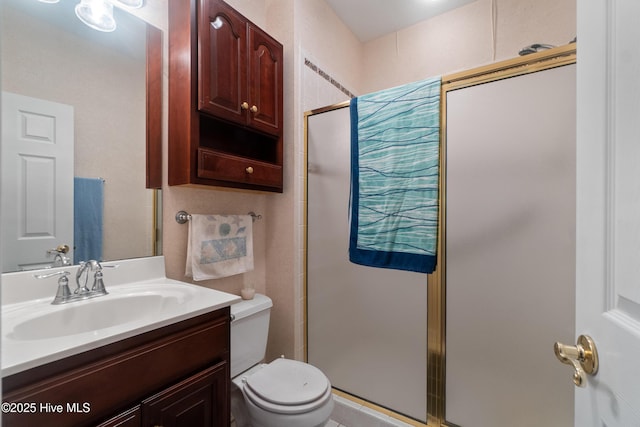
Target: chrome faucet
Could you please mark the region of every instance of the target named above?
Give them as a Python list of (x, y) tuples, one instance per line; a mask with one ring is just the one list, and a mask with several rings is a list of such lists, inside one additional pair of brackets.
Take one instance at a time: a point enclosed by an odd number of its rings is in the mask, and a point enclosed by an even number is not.
[[(60, 271), (52, 273), (33, 275), (38, 279), (43, 279), (55, 276), (60, 276), (58, 280), (58, 290), (52, 304), (56, 305), (81, 300), (92, 298), (108, 294), (105, 288), (102, 271), (103, 267), (97, 260), (91, 260), (86, 262), (81, 262), (76, 274), (76, 289), (71, 293), (68, 284), (68, 276), (71, 273), (67, 271)], [(91, 289), (87, 288), (90, 272), (94, 272), (94, 280)], [(117, 265), (104, 266), (116, 269)]]

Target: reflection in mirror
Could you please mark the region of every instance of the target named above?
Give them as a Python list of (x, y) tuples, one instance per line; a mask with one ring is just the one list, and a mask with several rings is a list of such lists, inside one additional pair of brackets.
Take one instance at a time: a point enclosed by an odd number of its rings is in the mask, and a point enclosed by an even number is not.
[[(156, 223), (160, 201), (159, 191), (146, 189), (146, 50), (147, 24), (122, 9), (114, 8), (117, 29), (110, 33), (96, 31), (83, 24), (75, 15), (73, 10), (78, 0), (62, 0), (54, 5), (32, 0), (3, 0), (1, 13), (2, 153), (2, 272), (53, 266), (53, 261), (68, 258), (72, 263), (88, 259), (112, 260), (157, 255), (158, 249)], [(70, 251), (62, 256), (46, 252), (63, 245), (70, 245)], [(67, 148), (52, 154), (48, 148), (64, 140)], [(81, 181), (90, 187), (81, 194)]]

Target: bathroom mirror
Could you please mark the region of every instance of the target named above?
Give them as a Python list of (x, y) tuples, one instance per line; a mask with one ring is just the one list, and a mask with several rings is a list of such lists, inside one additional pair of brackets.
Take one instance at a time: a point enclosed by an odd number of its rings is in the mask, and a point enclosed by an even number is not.
[[(71, 107), (73, 146), (66, 157), (74, 156), (70, 185), (51, 184), (65, 189), (73, 211), (74, 180), (80, 177), (102, 182), (103, 217), (99, 226), (102, 230), (102, 260), (110, 260), (143, 257), (160, 254), (159, 234), (161, 197), (159, 189), (161, 178), (160, 157), (162, 93), (161, 80), (161, 31), (122, 9), (114, 7), (114, 17), (117, 23), (116, 30), (108, 33), (97, 31), (83, 24), (73, 12), (79, 0), (61, 0), (57, 3), (47, 3), (34, 0), (3, 0), (0, 13), (1, 83), (3, 94), (8, 93)], [(15, 223), (5, 224), (9, 217), (4, 209), (24, 203), (22, 199), (12, 200), (4, 190), (1, 196), (3, 230), (2, 272), (47, 266), (54, 260), (51, 254), (39, 264), (29, 261), (8, 260), (8, 255), (18, 252), (6, 237), (8, 230), (16, 229)], [(51, 240), (51, 248), (66, 244), (73, 248), (74, 243), (56, 239)], [(2, 147), (4, 152), (6, 137), (3, 129)], [(3, 191), (9, 180), (3, 178)], [(52, 220), (43, 217), (38, 219), (47, 222)]]

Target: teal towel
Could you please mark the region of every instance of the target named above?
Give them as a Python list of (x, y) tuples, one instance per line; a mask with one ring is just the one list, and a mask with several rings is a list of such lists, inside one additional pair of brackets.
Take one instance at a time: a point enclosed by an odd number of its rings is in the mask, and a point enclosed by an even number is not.
[(389, 89), (352, 99), (350, 107), (351, 117), (351, 204), (349, 257), (352, 262), (369, 266), (429, 273), (435, 270), (438, 224), (440, 113), (440, 95), (441, 79), (438, 77)]
[(103, 253), (103, 220), (104, 198), (104, 180), (101, 178), (88, 178), (74, 177), (74, 265), (82, 261), (87, 261), (91, 260), (102, 261)]

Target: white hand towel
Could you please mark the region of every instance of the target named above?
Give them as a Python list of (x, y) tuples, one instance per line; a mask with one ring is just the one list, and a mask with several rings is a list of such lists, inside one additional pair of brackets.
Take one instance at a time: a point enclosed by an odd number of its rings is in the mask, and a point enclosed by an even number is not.
[(254, 266), (253, 255), (252, 228), (252, 217), (248, 215), (197, 215), (193, 214), (189, 223), (189, 231), (186, 266), (186, 275), (192, 277), (196, 281), (220, 278), (238, 274), (253, 270)]

